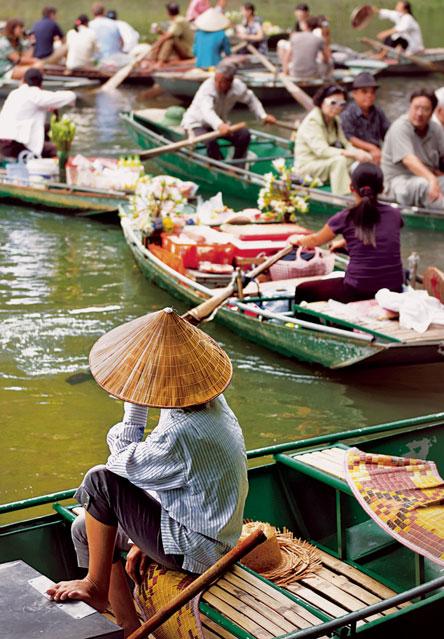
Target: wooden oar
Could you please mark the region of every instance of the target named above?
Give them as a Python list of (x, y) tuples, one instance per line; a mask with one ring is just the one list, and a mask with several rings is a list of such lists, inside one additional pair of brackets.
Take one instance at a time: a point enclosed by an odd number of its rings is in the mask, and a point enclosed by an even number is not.
[(128, 77), (135, 66), (142, 60), (147, 56), (147, 52), (145, 51), (134, 57), (132, 61), (123, 67), (118, 70), (114, 75), (105, 82), (99, 90), (102, 91), (110, 91), (115, 89)]
[[(233, 278), (231, 283), (217, 295), (214, 296), (182, 315), (182, 317), (194, 325), (196, 325), (203, 321), (213, 319), (218, 309), (231, 297), (236, 293), (238, 289), (236, 279), (238, 278)], [(244, 275), (242, 283), (242, 289), (251, 281), (253, 281), (259, 275), (271, 267), (276, 262), (290, 253), (294, 250), (294, 245), (288, 245), (273, 255)]]
[(412, 62), (416, 64), (420, 67), (429, 72), (444, 73), (444, 71), (439, 66), (416, 55), (408, 55), (398, 51), (391, 47), (390, 47), (370, 38), (365, 37), (360, 39), (361, 42), (370, 46), (376, 50), (383, 51), (388, 54), (393, 58), (399, 57), (401, 59), (407, 62)]
[[(298, 126), (290, 124), (281, 120), (276, 120), (275, 125), (279, 127), (290, 131), (297, 132), (298, 128)], [(299, 125), (299, 120), (298, 123)]]
[[(194, 137), (190, 137), (184, 140), (145, 151), (139, 152), (140, 159), (150, 159), (159, 155), (166, 153), (174, 152), (183, 148), (195, 145), (202, 142), (206, 142), (221, 137), (221, 133), (218, 131), (213, 131)], [(228, 135), (237, 131), (245, 127), (247, 123), (241, 122), (229, 127)]]
[(147, 621), (128, 637), (130, 639), (145, 639), (184, 605), (209, 586), (231, 568), (235, 563), (241, 559), (257, 546), (266, 541), (266, 536), (261, 530), (257, 530), (240, 542), (230, 551), (220, 559), (210, 568), (197, 578), (167, 604), (159, 610)]
[(278, 77), (292, 97), (308, 111), (312, 110), (314, 106), (312, 99), (286, 75), (278, 70), (267, 58), (256, 49), (252, 44), (248, 43), (247, 47), (250, 52), (256, 56), (263, 65), (267, 69)]

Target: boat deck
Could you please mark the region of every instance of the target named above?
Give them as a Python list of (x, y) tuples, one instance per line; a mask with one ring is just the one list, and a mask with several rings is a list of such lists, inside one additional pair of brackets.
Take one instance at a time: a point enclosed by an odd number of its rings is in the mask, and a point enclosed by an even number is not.
[[(390, 319), (381, 314), (381, 320), (370, 315), (365, 316), (365, 310), (370, 306), (368, 301), (363, 302), (356, 302), (346, 305), (358, 309), (363, 307), (363, 314), (357, 319), (350, 320), (356, 325), (357, 329), (360, 327), (373, 331), (386, 336), (392, 340), (404, 343), (412, 343), (444, 340), (444, 326), (436, 324), (432, 324), (423, 334), (411, 329), (402, 328), (396, 316)], [(330, 308), (329, 302), (322, 301), (320, 302), (315, 302), (304, 305), (304, 310), (328, 321), (344, 323), (342, 322), (351, 323), (342, 314), (338, 314)], [(377, 302), (373, 306), (378, 307)]]

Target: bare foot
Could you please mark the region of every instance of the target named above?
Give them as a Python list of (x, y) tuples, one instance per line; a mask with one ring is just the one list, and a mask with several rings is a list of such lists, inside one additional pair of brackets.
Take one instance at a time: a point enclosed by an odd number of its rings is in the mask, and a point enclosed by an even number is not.
[(103, 611), (107, 607), (108, 601), (107, 593), (102, 592), (96, 584), (87, 576), (80, 580), (64, 581), (60, 582), (47, 590), (47, 593), (54, 601), (59, 602), (71, 599), (76, 600), (81, 600), (87, 603), (99, 611)]

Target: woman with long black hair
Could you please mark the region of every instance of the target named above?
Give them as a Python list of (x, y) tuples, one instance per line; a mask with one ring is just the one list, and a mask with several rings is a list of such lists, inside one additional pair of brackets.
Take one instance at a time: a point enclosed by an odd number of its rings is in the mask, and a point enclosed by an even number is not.
[(334, 299), (343, 303), (372, 298), (380, 288), (384, 288), (401, 293), (404, 277), (400, 249), (400, 230), (403, 224), (401, 214), (398, 208), (382, 203), (377, 199), (383, 190), (383, 174), (379, 167), (371, 163), (361, 163), (353, 172), (351, 179), (351, 188), (355, 201), (355, 205), (332, 216), (321, 230), (308, 236), (294, 235), (289, 238), (293, 244), (308, 248), (312, 248), (330, 242), (340, 233), (344, 238), (350, 259), (345, 276), (316, 280), (299, 284), (296, 289), (295, 303)]

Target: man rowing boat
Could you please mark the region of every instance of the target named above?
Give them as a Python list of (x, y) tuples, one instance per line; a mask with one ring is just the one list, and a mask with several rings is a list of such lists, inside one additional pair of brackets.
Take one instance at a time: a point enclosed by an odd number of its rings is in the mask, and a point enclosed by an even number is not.
[[(111, 428), (106, 438), (111, 452), (105, 466), (97, 466), (88, 472), (75, 496), (86, 511), (73, 525), (72, 534), (80, 567), (89, 567), (85, 579), (58, 583), (47, 592), (54, 600), (81, 599), (101, 610), (106, 607), (108, 599), (119, 624), (123, 626), (127, 637), (139, 624), (119, 552), (129, 549), (127, 568), (137, 582), (140, 578), (140, 570), (147, 557), (167, 568), (201, 574), (237, 543), (241, 532), (244, 502), (248, 491), (245, 447), (239, 423), (222, 395), (232, 377), (232, 367), (228, 356), (211, 338), (168, 308), (124, 324), (102, 337), (92, 349), (90, 357), (91, 371), (101, 386), (113, 395), (126, 400), (123, 420)], [(162, 407), (159, 423), (147, 438), (143, 440), (147, 419), (147, 406)]]
[[(238, 101), (245, 104), (255, 116), (265, 124), (272, 124), (276, 122), (276, 118), (266, 113), (260, 101), (241, 79), (235, 78), (236, 68), (233, 64), (223, 61), (218, 65), (215, 75), (204, 82), (197, 92), (190, 106), (183, 117), (182, 125), (191, 135), (198, 136), (213, 130), (219, 131), (220, 136), (230, 141), (234, 147), (234, 159), (243, 159), (246, 155), (250, 140), (250, 133), (247, 128), (243, 128), (236, 132), (229, 134), (230, 125), (228, 121), (229, 114)], [(216, 139), (207, 143), (207, 152), (209, 157), (218, 160), (224, 159)]]

